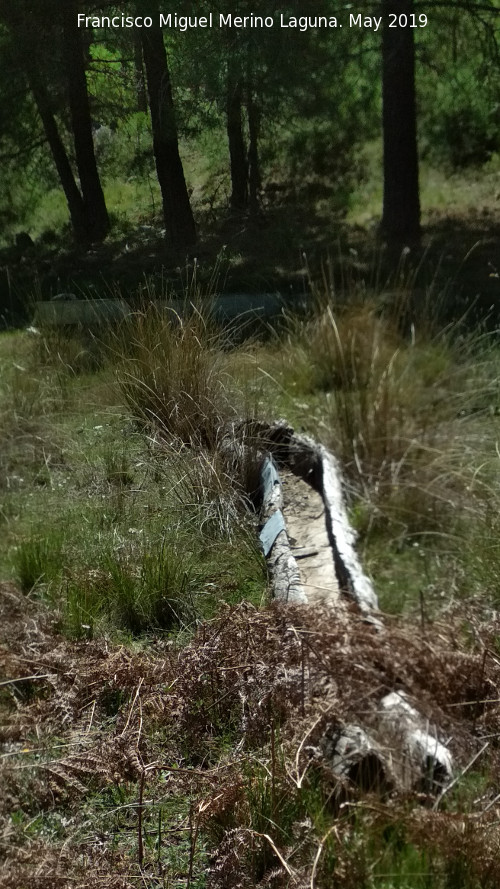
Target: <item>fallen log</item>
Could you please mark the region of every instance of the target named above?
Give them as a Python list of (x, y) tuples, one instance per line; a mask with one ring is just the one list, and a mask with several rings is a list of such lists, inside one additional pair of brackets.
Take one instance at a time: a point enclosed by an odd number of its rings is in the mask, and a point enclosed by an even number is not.
[(449, 750), (429, 729), (421, 715), (409, 703), (406, 695), (402, 692), (392, 692), (381, 700), (378, 715), (378, 724), (367, 732), (362, 726), (354, 724), (334, 724), (327, 726), (319, 743), (319, 747), (323, 760), (337, 778), (349, 782), (363, 792), (375, 792), (383, 794), (397, 789), (403, 792), (411, 790), (431, 794), (441, 793), (453, 778), (452, 758)]
[(431, 732), (424, 719), (409, 702), (408, 697), (405, 692), (392, 692), (384, 697), (380, 703), (378, 731), (378, 740), (385, 745), (391, 756), (391, 765), (401, 785), (407, 789), (415, 789), (431, 793), (441, 791), (451, 780), (453, 775), (452, 758), (448, 748), (439, 741), (435, 734)]
[(253, 424), (252, 434), (260, 439), (261, 447), (266, 447), (278, 464), (286, 467), (320, 493), (325, 509), (325, 521), (338, 583), (341, 592), (350, 596), (365, 616), (378, 611), (378, 601), (370, 580), (364, 573), (355, 550), (355, 532), (350, 524), (343, 497), (341, 473), (336, 459), (326, 448), (307, 436), (295, 434), (293, 428), (284, 421), (279, 421), (273, 424)]
[(382, 794), (392, 791), (396, 783), (390, 769), (390, 764), (387, 759), (382, 748), (360, 726), (352, 724), (341, 726), (329, 726), (321, 739), (320, 748), (324, 760), (331, 769), (334, 775), (342, 781), (348, 781), (363, 792), (374, 792)]
[(296, 561), (292, 553), (282, 511), (283, 499), (281, 483), (277, 469), (272, 458), (266, 457), (263, 463), (261, 471), (262, 497), (261, 517), (262, 529), (260, 533), (261, 543), (268, 562), (274, 594), (275, 598), (285, 602), (306, 603), (307, 597), (301, 583), (300, 576)]
[[(283, 489), (277, 466), (273, 458), (321, 493), (332, 555), (341, 592), (348, 594), (356, 603), (361, 612), (381, 628), (381, 621), (372, 614), (378, 610), (377, 598), (371, 583), (364, 573), (355, 550), (355, 533), (350, 524), (343, 497), (341, 472), (335, 457), (323, 446), (304, 436), (297, 436), (287, 424), (281, 422), (267, 429), (266, 443), (272, 455), (266, 456), (261, 469), (262, 505), (261, 515), (263, 522), (260, 538), (269, 565), (275, 596), (284, 601), (310, 602), (308, 591), (301, 583), (301, 575), (287, 531), (287, 504), (283, 502)], [(405, 790), (414, 789), (428, 793), (440, 792), (452, 779), (452, 757), (447, 747), (441, 743), (415, 708), (411, 706), (405, 693), (395, 691), (385, 696), (380, 703), (375, 722), (369, 734), (359, 725), (334, 726), (327, 730), (320, 745), (325, 760), (338, 778), (352, 783), (363, 791), (388, 792), (395, 787)], [(304, 534), (307, 546), (301, 546), (301, 540), (295, 540), (295, 553), (299, 561), (321, 549), (320, 544), (314, 549), (314, 535)]]

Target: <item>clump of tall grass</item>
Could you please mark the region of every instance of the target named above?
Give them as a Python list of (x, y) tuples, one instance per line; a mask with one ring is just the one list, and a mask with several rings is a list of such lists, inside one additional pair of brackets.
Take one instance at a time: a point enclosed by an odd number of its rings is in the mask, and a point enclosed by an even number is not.
[(116, 553), (110, 548), (102, 553), (97, 566), (85, 572), (74, 572), (67, 578), (63, 607), (63, 623), (71, 635), (92, 635), (99, 625), (107, 624), (136, 635), (146, 632), (168, 631), (192, 624), (197, 615), (194, 595), (200, 586), (200, 573), (197, 569), (194, 554), (173, 534), (165, 534), (160, 541), (144, 544), (139, 552), (134, 554)]
[(199, 449), (195, 451), (170, 451), (165, 465), (160, 471), (170, 485), (172, 508), (178, 510), (185, 523), (196, 527), (196, 531), (205, 539), (217, 540), (225, 538), (231, 541), (241, 528), (241, 521), (246, 505), (245, 495), (239, 479), (234, 477), (229, 466), (225, 462), (219, 449), (212, 453)]
[(55, 530), (45, 535), (35, 534), (20, 543), (14, 551), (13, 564), (15, 575), (23, 592), (28, 593), (41, 584), (46, 586), (57, 579), (62, 571), (63, 563), (63, 552), (64, 538), (60, 531)]
[(498, 404), (498, 363), (492, 353), (497, 348), (477, 334), (466, 337), (448, 329), (430, 334), (427, 319), (421, 332), (416, 313), (412, 324), (402, 332), (393, 313), (385, 310), (383, 302), (366, 296), (341, 307), (329, 298), (319, 303), (313, 318), (293, 324), (281, 353), (281, 377), (290, 393), (308, 399), (313, 411), (309, 428), (323, 439), (341, 461), (353, 504), (364, 503), (364, 531), (380, 530), (400, 539), (407, 535), (428, 533), (448, 535), (477, 505), (476, 518), (482, 512), (481, 498), (485, 496), (484, 464), (493, 442), (485, 424)]
[[(329, 395), (328, 412), (335, 446), (348, 473), (370, 488), (386, 480), (396, 483), (403, 467), (423, 448), (429, 449), (432, 445), (436, 426), (436, 404), (422, 397), (427, 384), (418, 373), (417, 349), (411, 344), (406, 344), (389, 325), (368, 310), (336, 320), (328, 307), (320, 323), (328, 329), (321, 335), (326, 360), (332, 361), (334, 375)], [(449, 361), (444, 348), (436, 362), (438, 366)], [(438, 382), (441, 367), (438, 367), (430, 386)]]
[[(247, 477), (256, 458), (255, 450), (245, 438), (245, 423), (238, 420), (249, 412), (233, 374), (234, 353), (230, 354), (231, 344), (224, 333), (213, 324), (209, 311), (205, 314), (191, 305), (181, 317), (170, 309), (151, 303), (124, 326), (115, 344), (119, 359), (116, 372), (119, 389), (129, 410), (148, 434), (153, 451), (158, 457), (158, 472), (163, 475), (184, 522), (194, 522), (205, 539), (232, 538), (246, 510)], [(233, 423), (240, 430), (233, 436)]]
[[(446, 343), (422, 345), (406, 341), (392, 323), (379, 314), (375, 304), (366, 303), (336, 311), (328, 304), (317, 314), (292, 333), (285, 355), (285, 371), (298, 391), (306, 394), (325, 393), (323, 420), (331, 431), (330, 440), (348, 476), (374, 484), (382, 477), (395, 472), (417, 441), (430, 442), (436, 421), (436, 408), (440, 398), (438, 387), (429, 399), (430, 387), (439, 386), (451, 367), (452, 355)], [(440, 404), (440, 420), (444, 412)]]
[(221, 335), (200, 312), (194, 311), (190, 315), (181, 317), (171, 310), (151, 303), (143, 310), (134, 314), (117, 335), (115, 349), (118, 355), (117, 377), (119, 388), (131, 413), (150, 430), (156, 430), (166, 439), (183, 445), (203, 447), (212, 451), (217, 445), (221, 428), (228, 419), (235, 415), (234, 394), (229, 391), (229, 380), (224, 370), (224, 355)]

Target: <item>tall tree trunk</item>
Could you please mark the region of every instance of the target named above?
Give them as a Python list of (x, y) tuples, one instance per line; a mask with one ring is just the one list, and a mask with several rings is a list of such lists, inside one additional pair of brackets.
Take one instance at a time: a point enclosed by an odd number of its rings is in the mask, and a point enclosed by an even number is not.
[(248, 160), (249, 202), (251, 212), (254, 213), (258, 211), (259, 207), (259, 196), (261, 185), (260, 165), (259, 161), (258, 144), (260, 129), (260, 115), (258, 107), (255, 100), (251, 71), (249, 71), (247, 83), (247, 108), (249, 137)]
[(178, 137), (170, 76), (162, 32), (159, 26), (159, 10), (157, 0), (141, 0), (137, 5), (141, 13), (152, 17), (153, 27), (142, 29), (141, 36), (148, 91), (153, 134), (153, 145), (157, 174), (162, 196), (164, 221), (167, 241), (173, 246), (185, 247), (194, 244), (196, 240), (196, 228), (191, 208), (178, 146)]
[(81, 243), (87, 241), (87, 228), (85, 208), (83, 199), (76, 182), (66, 150), (60, 136), (47, 91), (36, 67), (31, 65), (25, 60), (27, 78), (32, 93), (43, 125), (45, 134), (60, 180), (67, 202), (74, 234), (77, 241)]
[(227, 84), (226, 115), (226, 122), (230, 159), (231, 191), (231, 208), (238, 211), (246, 209), (248, 205), (248, 162), (243, 131), (242, 105), (243, 99), (243, 85), (241, 75), (232, 57), (233, 50), (229, 49)]
[(109, 232), (110, 224), (96, 162), (92, 133), (92, 127), (84, 61), (84, 50), (81, 32), (77, 25), (77, 9), (76, 0), (64, 0), (64, 38), (70, 114), (74, 140), (76, 160), (85, 210), (88, 241), (102, 240)]
[(389, 27), (389, 15), (405, 15), (409, 17), (413, 12), (413, 0), (382, 0), (381, 9), (383, 16), (382, 57), (382, 72), (384, 175), (384, 186), (382, 231), (390, 245), (398, 246), (418, 241), (420, 236), (420, 205), (416, 118), (414, 30), (408, 27)]
[(141, 37), (138, 29), (134, 28), (133, 33), (134, 62), (135, 80), (135, 87), (137, 106), (137, 111), (147, 113), (148, 109), (146, 88), (144, 72), (142, 46)]
[(2, 9), (2, 18), (9, 28), (19, 48), (19, 65), (25, 75), (44, 128), (45, 136), (54, 161), (67, 202), (74, 234), (77, 241), (85, 241), (87, 237), (86, 215), (84, 202), (78, 187), (66, 149), (61, 138), (50, 97), (39, 65), (36, 22), (29, 18), (21, 3), (5, 5)]

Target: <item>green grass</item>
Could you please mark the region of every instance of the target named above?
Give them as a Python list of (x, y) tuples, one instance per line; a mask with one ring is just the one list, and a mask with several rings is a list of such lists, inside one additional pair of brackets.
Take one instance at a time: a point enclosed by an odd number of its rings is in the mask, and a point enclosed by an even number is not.
[[(147, 176), (143, 178), (132, 178), (125, 181), (119, 178), (109, 178), (104, 186), (106, 204), (114, 225), (114, 235), (119, 231), (128, 230), (131, 224), (151, 223), (161, 210), (161, 194), (156, 178)], [(62, 189), (56, 188), (41, 193), (34, 206), (30, 207), (25, 219), (17, 223), (16, 230), (23, 228), (28, 231), (34, 240), (50, 234), (57, 238), (69, 227), (70, 219), (67, 205)]]
[(156, 631), (169, 631), (192, 624), (196, 617), (193, 595), (198, 586), (194, 577), (193, 555), (182, 548), (179, 540), (175, 538), (169, 541), (164, 537), (161, 541), (145, 544), (132, 562), (111, 552), (102, 554), (99, 564), (80, 577), (70, 577), (66, 584), (66, 600), (64, 604), (64, 626), (74, 635), (92, 635), (101, 618), (105, 616), (111, 625), (134, 635)]
[[(238, 531), (245, 510), (241, 495), (244, 467), (228, 467), (220, 446), (225, 423), (247, 411), (274, 418), (280, 414), (323, 440), (339, 456), (346, 476), (348, 500), (363, 555), (386, 610), (420, 610), (422, 594), (432, 610), (464, 588), (463, 578), (472, 572), (475, 587), (496, 602), (499, 588), (494, 520), (499, 463), (495, 445), (498, 436), (500, 400), (500, 362), (495, 340), (485, 336), (454, 338), (453, 332), (434, 332), (415, 315), (411, 336), (397, 327), (401, 312), (398, 302), (380, 307), (374, 294), (362, 297), (360, 287), (345, 307), (318, 298), (318, 313), (308, 321), (295, 321), (273, 343), (229, 350), (218, 332), (199, 314), (180, 321), (151, 308), (139, 313), (110, 341), (89, 341), (95, 353), (90, 361), (81, 339), (52, 333), (31, 339), (25, 334), (2, 338), (5, 365), (1, 396), (4, 484), (0, 518), (4, 529), (3, 568), (25, 557), (34, 570), (17, 570), (27, 588), (45, 573), (34, 557), (44, 538), (37, 515), (38, 502), (53, 516), (54, 534), (61, 526), (82, 543), (84, 565), (92, 562), (116, 534), (135, 559), (128, 527), (161, 541), (162, 534), (189, 533), (195, 562), (204, 563), (203, 553), (212, 540), (246, 546)], [(65, 545), (65, 557), (72, 572), (79, 559), (73, 543)], [(167, 528), (161, 526), (162, 500), (172, 519)]]
[(284, 416), (328, 445), (340, 460), (346, 480), (346, 492), (365, 565), (372, 576), (384, 610), (420, 612), (422, 595), (431, 613), (454, 600), (468, 582), (491, 601), (497, 601), (498, 579), (494, 522), (498, 501), (499, 462), (496, 446), (499, 430), (499, 348), (493, 336), (439, 329), (427, 312), (426, 302), (412, 306), (409, 300), (410, 279), (388, 304), (354, 282), (343, 303), (319, 294), (317, 315), (307, 321), (291, 321), (286, 337), (256, 349), (252, 356), (260, 408), (270, 416)]
[(28, 593), (41, 584), (47, 586), (60, 574), (63, 562), (62, 555), (63, 539), (61, 533), (54, 529), (51, 534), (43, 537), (35, 536), (21, 542), (14, 553), (14, 566), (15, 576), (18, 581), (23, 592)]
[[(244, 464), (227, 460), (222, 440), (225, 426), (240, 415), (284, 416), (328, 445), (342, 460), (350, 512), (364, 565), (374, 579), (384, 613), (410, 615), (422, 638), (422, 659), (437, 642), (432, 624), (462, 599), (488, 616), (498, 603), (500, 584), (498, 535), (500, 351), (494, 338), (433, 331), (427, 314), (410, 328), (400, 322), (406, 293), (392, 306), (357, 287), (348, 306), (319, 300), (315, 316), (288, 324), (275, 338), (231, 348), (201, 315), (173, 323), (156, 310), (142, 312), (110, 342), (87, 344), (66, 335), (1, 334), (0, 571), (20, 584), (28, 607), (40, 600), (50, 609), (52, 633), (57, 630), (57, 671), (47, 641), (39, 660), (50, 679), (15, 660), (19, 689), (3, 686), (0, 700), (17, 732), (15, 755), (31, 757), (9, 779), (26, 801), (12, 822), (13, 836), (36, 854), (36, 843), (82, 843), (99, 835), (111, 872), (140, 864), (147, 883), (203, 888), (209, 867), (216, 868), (223, 885), (269, 883), (352, 889), (488, 889), (497, 873), (473, 824), (484, 800), (494, 799), (495, 764), (460, 781), (435, 813), (414, 795), (403, 799), (348, 792), (318, 759), (314, 737), (297, 753), (315, 706), (333, 706), (342, 675), (330, 670), (328, 699), (314, 673), (332, 650), (329, 636), (320, 652), (322, 625), (307, 663), (306, 717), (299, 721), (294, 703), (303, 664), (286, 619), (272, 628), (260, 620), (278, 611), (258, 611), (266, 600), (267, 576), (243, 493)], [(268, 664), (264, 645), (291, 646), (292, 656), (286, 667), (273, 649)], [(218, 649), (234, 605), (248, 603)], [(29, 731), (15, 728), (29, 710), (37, 723)], [(36, 721), (49, 700), (52, 729)], [(472, 629), (464, 643), (464, 656), (475, 643)], [(54, 688), (61, 695), (59, 709), (51, 704)], [(466, 743), (476, 743), (476, 721)], [(456, 843), (457, 818), (465, 823)], [(348, 717), (332, 710), (332, 722)], [(306, 772), (298, 782), (297, 762)]]
[[(80, 351), (78, 338), (51, 333), (32, 339), (27, 334), (7, 335), (1, 341), (6, 366), (0, 409), (4, 415), (2, 459), (5, 476), (0, 515), (4, 533), (0, 561), (4, 575), (16, 577), (25, 591), (36, 591), (61, 610), (62, 627), (72, 635), (89, 635), (109, 627), (134, 634), (194, 627), (197, 621), (212, 615), (225, 596), (233, 603), (245, 594), (259, 603), (265, 590), (265, 573), (245, 517), (245, 508), (239, 492), (232, 493), (232, 483), (217, 454), (195, 454), (181, 448), (152, 448), (127, 414), (126, 405), (119, 407), (110, 364), (116, 356), (101, 343), (102, 361), (88, 363)], [(212, 406), (208, 387), (204, 405)], [(204, 360), (201, 383), (207, 384)]]
[[(420, 198), (423, 215), (423, 223), (427, 224), (440, 213), (455, 214), (464, 219), (468, 213), (475, 213), (478, 206), (493, 208), (495, 186), (499, 160), (498, 155), (493, 155), (492, 159), (480, 168), (474, 166), (454, 172), (425, 158), (420, 160)], [(348, 216), (349, 224), (369, 228), (379, 221), (381, 215), (383, 194), (382, 179), (382, 145), (380, 139), (366, 144), (363, 153), (367, 173), (351, 194)]]

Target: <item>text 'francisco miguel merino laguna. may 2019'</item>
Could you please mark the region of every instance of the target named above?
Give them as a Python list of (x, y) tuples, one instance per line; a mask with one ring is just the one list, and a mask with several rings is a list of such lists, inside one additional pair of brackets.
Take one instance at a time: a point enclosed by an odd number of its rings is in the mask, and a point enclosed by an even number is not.
[[(379, 31), (383, 21), (383, 16), (367, 16), (360, 13), (352, 12), (345, 14), (344, 18), (329, 16), (293, 16), (281, 14), (262, 16), (253, 14), (242, 16), (230, 14), (212, 13), (202, 16), (189, 16), (172, 13), (160, 13), (158, 22), (150, 16), (135, 16), (125, 15), (103, 16), (78, 14), (78, 27), (99, 29), (142, 28), (158, 27), (177, 30), (183, 32), (195, 29), (213, 28), (224, 29), (255, 29), (290, 28), (306, 31), (310, 29), (336, 29), (341, 27)], [(387, 23), (389, 28), (422, 28), (427, 26), (428, 20), (426, 14), (390, 14)]]

